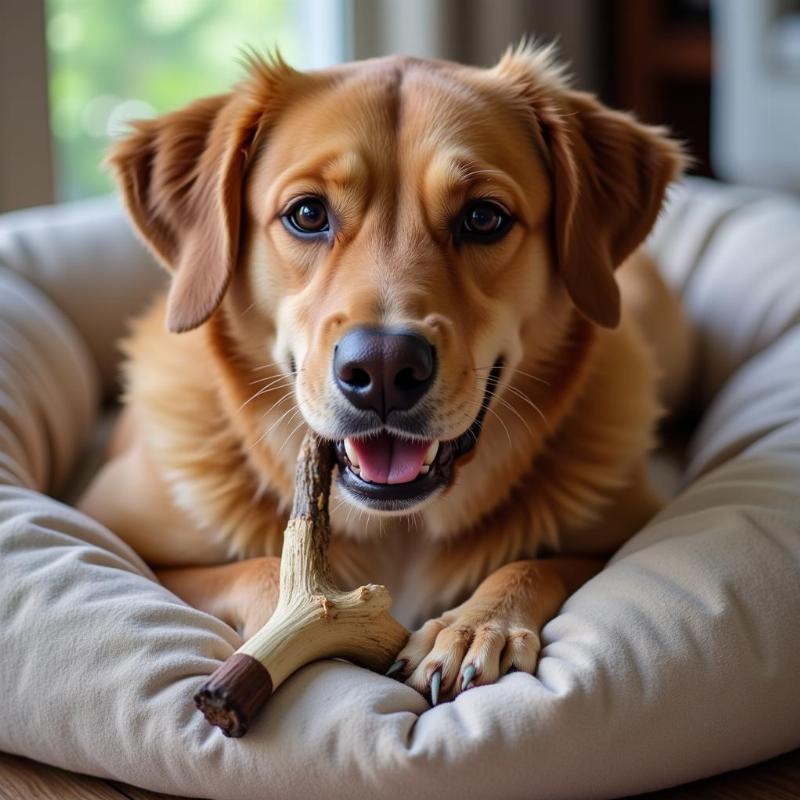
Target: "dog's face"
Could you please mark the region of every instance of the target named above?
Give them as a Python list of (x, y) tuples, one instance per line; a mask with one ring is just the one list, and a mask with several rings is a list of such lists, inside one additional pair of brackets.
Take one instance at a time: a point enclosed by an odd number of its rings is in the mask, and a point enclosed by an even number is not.
[(297, 401), (308, 424), (337, 443), (342, 488), (356, 502), (371, 509), (402, 510), (415, 506), (451, 482), (454, 462), (470, 451), (479, 435), (482, 417), (505, 366), (517, 364), (524, 355), (520, 332), (535, 319), (544, 320), (554, 290), (547, 230), (550, 191), (545, 166), (535, 152), (523, 121), (487, 87), (467, 87), (447, 71), (386, 64), (364, 69), (323, 90), (306, 89), (313, 102), (299, 101), (279, 120), (247, 184), (247, 206), (253, 229), (244, 280), (262, 331), (267, 318), (276, 322), (270, 355), (288, 371), (297, 364)]
[(679, 168), (679, 152), (659, 134), (568, 89), (542, 53), (512, 53), (491, 71), (433, 62), (388, 58), (305, 76), (281, 66), (258, 65), (246, 87), (139, 128), (113, 155), (131, 211), (148, 241), (174, 271), (167, 323), (177, 332), (200, 325), (222, 304), (227, 334), (246, 377), (266, 363), (271, 384), (258, 397), (266, 412), (263, 434), (278, 445), (304, 422), (337, 444), (340, 489), (351, 503), (374, 512), (406, 513), (441, 498), (471, 456), (466, 491), (481, 492), (496, 476), (496, 447), (474, 452), (483, 428), (505, 424), (498, 410), (504, 402), (527, 425), (533, 387), (519, 388), (556, 366), (576, 316), (607, 328), (617, 323), (620, 302), (612, 271), (640, 242), (655, 219), (665, 186)]

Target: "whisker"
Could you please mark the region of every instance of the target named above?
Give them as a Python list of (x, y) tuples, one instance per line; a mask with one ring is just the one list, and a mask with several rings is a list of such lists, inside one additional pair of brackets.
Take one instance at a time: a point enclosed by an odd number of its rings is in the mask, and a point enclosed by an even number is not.
[[(548, 386), (550, 386), (550, 383), (544, 379), (515, 367), (510, 367), (506, 364), (503, 369), (512, 372), (517, 373), (536, 381)], [(472, 371), (489, 371), (493, 369), (494, 365), (490, 366), (476, 367)]]
[(301, 412), (301, 408), (297, 407), (286, 422), (287, 426), (292, 424), (297, 417)]
[(509, 402), (493, 393), (489, 391), (489, 396), (492, 397), (512, 412), (523, 424), (533, 440), (536, 438), (527, 422), (518, 411), (517, 409), (512, 406)]
[(288, 381), (261, 388), (255, 391), (251, 399), (254, 399), (265, 394), (282, 390), (289, 389), (294, 387), (294, 381)]
[[(502, 391), (509, 391), (516, 396), (525, 402), (538, 414), (547, 430), (550, 431), (550, 425), (541, 409), (530, 399), (530, 397), (513, 385), (507, 384)], [(490, 390), (488, 394), (509, 407), (519, 417), (519, 413), (506, 401), (502, 398), (494, 391)]]
[[(306, 422), (304, 418), (301, 418), (300, 422), (294, 427), (290, 433), (286, 438), (276, 454), (276, 457), (280, 455), (288, 442), (292, 439), (297, 432)], [(295, 417), (295, 415), (293, 415), (287, 424), (291, 424)], [(297, 409), (296, 413), (300, 413), (300, 409)]]
[[(283, 362), (279, 360), (273, 362), (255, 367), (250, 370), (254, 372), (257, 371), (263, 371), (263, 370), (278, 366), (283, 366)], [(297, 372), (302, 371), (303, 367), (295, 371)]]
[(288, 375), (281, 373), (276, 376), (270, 376), (250, 381), (248, 385), (254, 386), (260, 383), (269, 382), (269, 386), (282, 380), (294, 380), (297, 373), (292, 373)]
[(495, 412), (491, 407), (487, 405), (486, 408), (487, 412), (492, 413), (496, 417), (503, 427), (506, 433), (510, 447), (513, 451), (513, 445), (509, 430), (501, 416)]
[(251, 449), (259, 444), (266, 439), (274, 428), (289, 414), (298, 409), (296, 409), (291, 407), (283, 412), (278, 419), (274, 421), (270, 428), (260, 435), (258, 439), (248, 448)]
[(293, 389), (284, 394), (277, 400), (261, 415), (260, 419), (262, 420), (271, 414), (273, 410), (287, 399), (295, 396)]
[(513, 368), (513, 371), (524, 376), (541, 383), (549, 387), (551, 385), (549, 381), (525, 371), (517, 368)]
[(294, 387), (294, 381), (292, 380), (278, 386), (269, 385), (261, 388), (252, 395), (245, 401), (242, 403), (235, 413), (239, 413), (249, 404), (258, 397), (263, 395), (271, 390), (275, 391), (286, 388), (290, 386)]
[(293, 387), (292, 389), (283, 395), (277, 400), (261, 415), (260, 419), (262, 420), (270, 414), (274, 409), (288, 398), (293, 397), (299, 406), (307, 405), (307, 401), (302, 400), (295, 395)]
[(272, 385), (264, 387), (256, 391), (253, 395), (242, 407), (252, 400), (258, 397), (268, 393), (286, 389), (293, 389), (295, 385), (293, 381), (288, 381), (282, 384)]
[(550, 426), (543, 412), (525, 393), (513, 386), (509, 385), (505, 388), (510, 391), (522, 400), (526, 402), (539, 416), (547, 429), (550, 430)]

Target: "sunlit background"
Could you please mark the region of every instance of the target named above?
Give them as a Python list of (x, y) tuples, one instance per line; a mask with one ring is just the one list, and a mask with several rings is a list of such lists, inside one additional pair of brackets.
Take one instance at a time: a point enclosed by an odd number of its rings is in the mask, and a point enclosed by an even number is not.
[(197, 97), (226, 90), (241, 74), (242, 67), (236, 56), (245, 45), (263, 48), (278, 46), (289, 62), (300, 62), (298, 6), (287, 0), (155, 0), (112, 2), (105, 0), (47, 0), (46, 36), (49, 55), (49, 83), (57, 199), (64, 201), (111, 191), (111, 178), (101, 163), (110, 138), (122, 133), (130, 119), (150, 117), (177, 107)]

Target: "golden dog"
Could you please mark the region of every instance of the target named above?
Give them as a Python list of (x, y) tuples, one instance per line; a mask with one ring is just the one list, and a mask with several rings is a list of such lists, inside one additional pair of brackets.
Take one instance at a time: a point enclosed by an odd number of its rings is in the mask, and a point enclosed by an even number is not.
[(684, 165), (680, 148), (662, 133), (571, 89), (549, 51), (520, 46), (489, 70), (396, 56), (303, 75), (282, 62), (252, 59), (249, 77), (232, 91), (136, 126), (110, 156), (131, 216), (143, 238), (173, 274), (169, 292), (138, 322), (126, 344), (127, 408), (109, 460), (83, 499), (81, 507), (123, 537), (177, 594), (249, 635), (274, 609), (282, 532), (291, 500), (295, 459), (307, 425), (335, 443), (339, 466), (332, 495), (333, 561), (340, 582), (386, 582), (403, 617), (423, 624), (400, 654), (394, 672), (433, 700), (493, 681), (511, 668), (534, 670), (542, 625), (660, 506), (644, 472), (659, 412), (654, 356), (626, 303), (629, 286), (675, 315), (675, 306), (642, 256), (631, 257), (656, 220), (666, 188)]

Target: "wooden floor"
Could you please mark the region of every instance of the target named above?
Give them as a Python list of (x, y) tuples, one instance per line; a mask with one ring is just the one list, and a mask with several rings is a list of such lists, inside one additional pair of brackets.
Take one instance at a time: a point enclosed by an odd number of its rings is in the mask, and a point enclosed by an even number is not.
[[(0, 800), (182, 800), (171, 796), (147, 791), (112, 781), (106, 781), (60, 770), (21, 758), (0, 753)], [(791, 753), (760, 765), (701, 781), (678, 788), (639, 796), (633, 800), (800, 800), (800, 749)]]

